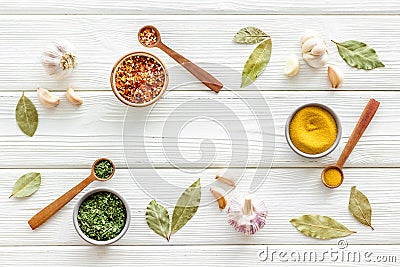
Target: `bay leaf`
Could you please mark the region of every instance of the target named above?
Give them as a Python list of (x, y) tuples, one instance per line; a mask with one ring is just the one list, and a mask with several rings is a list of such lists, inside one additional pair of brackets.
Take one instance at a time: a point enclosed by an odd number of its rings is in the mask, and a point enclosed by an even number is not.
[(375, 50), (364, 43), (355, 40), (351, 40), (339, 43), (331, 40), (336, 44), (339, 54), (344, 60), (347, 64), (353, 67), (360, 69), (369, 70), (381, 67), (385, 67), (385, 65), (380, 61), (378, 56)]
[(148, 205), (146, 211), (146, 222), (150, 229), (152, 229), (154, 232), (168, 240), (169, 238), (170, 224), (170, 220), (168, 212), (164, 206), (158, 203), (154, 200), (152, 200)]
[(170, 235), (174, 234), (180, 229), (194, 216), (198, 209), (200, 203), (201, 197), (201, 190), (200, 179), (198, 179), (183, 192), (179, 198), (174, 209), (172, 217), (171, 231)]
[(267, 38), (269, 38), (269, 35), (268, 35), (260, 29), (252, 26), (251, 26), (240, 29), (236, 34), (232, 40), (238, 43), (254, 44), (259, 43), (266, 39)]
[(268, 64), (270, 60), (272, 49), (272, 39), (267, 39), (260, 43), (253, 51), (246, 62), (243, 69), (242, 73), (242, 77), (241, 88), (245, 87), (254, 82), (257, 78), (264, 70)]
[(348, 206), (351, 213), (359, 222), (370, 227), (373, 231), (374, 229), (371, 223), (372, 211), (371, 206), (367, 197), (360, 191), (356, 189), (356, 186), (353, 186), (351, 189), (350, 197)]
[(291, 219), (292, 225), (305, 235), (311, 237), (319, 239), (329, 239), (347, 236), (357, 232), (350, 230), (342, 224), (331, 218), (326, 216), (316, 215), (303, 215), (302, 217), (296, 218)]
[(25, 96), (23, 91), (21, 98), (20, 98), (16, 107), (16, 112), (15, 114), (17, 123), (22, 132), (31, 137), (34, 135), (38, 126), (38, 114), (35, 106), (28, 97)]
[(17, 197), (17, 198), (30, 196), (38, 190), (41, 183), (41, 173), (32, 172), (31, 173), (27, 173), (23, 175), (15, 182), (12, 194), (10, 197)]

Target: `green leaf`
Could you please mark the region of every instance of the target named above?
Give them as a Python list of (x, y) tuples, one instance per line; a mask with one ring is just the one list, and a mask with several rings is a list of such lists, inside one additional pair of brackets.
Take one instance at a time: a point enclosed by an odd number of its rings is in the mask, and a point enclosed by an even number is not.
[(369, 70), (374, 69), (380, 67), (386, 67), (379, 59), (377, 54), (375, 50), (364, 43), (359, 41), (351, 40), (340, 43), (331, 40), (336, 44), (339, 54), (344, 60), (347, 64), (353, 67), (360, 69)]
[(340, 223), (330, 217), (318, 215), (303, 215), (302, 217), (296, 218), (291, 219), (292, 225), (305, 235), (311, 237), (319, 239), (329, 239), (348, 236), (356, 232), (350, 230)]
[(32, 173), (27, 173), (22, 176), (15, 182), (12, 194), (10, 197), (26, 197), (31, 195), (38, 190), (39, 187), (41, 183), (41, 175), (40, 173), (30, 172)]
[(268, 35), (260, 29), (252, 26), (251, 26), (240, 29), (237, 33), (236, 33), (233, 39), (234, 42), (240, 43), (253, 44), (262, 42), (264, 40), (270, 36)]
[(368, 199), (361, 191), (357, 190), (355, 186), (354, 185), (351, 189), (350, 197), (349, 202), (349, 209), (352, 215), (361, 223), (368, 226), (373, 230), (374, 230), (371, 223), (372, 211), (371, 206)]
[(148, 205), (146, 211), (146, 221), (149, 228), (159, 235), (169, 240), (170, 220), (168, 212), (164, 206), (160, 204), (159, 204), (154, 200), (152, 200)]
[(245, 87), (255, 81), (260, 74), (261, 74), (268, 64), (270, 60), (272, 49), (272, 39), (267, 39), (258, 45), (253, 51), (246, 62), (243, 69), (242, 75), (242, 79), (241, 88)]
[(16, 107), (16, 120), (18, 125), (22, 132), (31, 137), (33, 136), (38, 126), (38, 114), (35, 106), (28, 97), (25, 96), (23, 91), (21, 98), (20, 98)]
[(169, 234), (171, 235), (175, 233), (180, 229), (194, 216), (198, 209), (200, 202), (201, 196), (201, 192), (200, 179), (195, 182), (184, 191), (179, 198), (174, 209), (172, 217), (171, 233)]

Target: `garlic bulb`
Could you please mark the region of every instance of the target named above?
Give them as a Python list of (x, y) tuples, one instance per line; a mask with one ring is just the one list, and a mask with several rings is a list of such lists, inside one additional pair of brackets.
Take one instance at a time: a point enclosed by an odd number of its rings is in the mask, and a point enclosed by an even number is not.
[(329, 58), (328, 52), (328, 48), (324, 40), (320, 37), (318, 35), (315, 31), (306, 31), (301, 39), (301, 46), (303, 55), (303, 59), (305, 60), (308, 65), (314, 68), (321, 68), (325, 66), (328, 62)]
[(267, 213), (267, 209), (265, 203), (254, 195), (249, 195), (245, 196), (240, 196), (233, 198), (229, 204), (227, 211), (228, 217), (228, 223), (237, 231), (246, 234), (250, 235), (255, 233), (259, 230), (264, 227), (266, 219)]
[(69, 76), (77, 65), (74, 46), (70, 42), (66, 40), (55, 40), (47, 45), (42, 54), (42, 64), (49, 75), (55, 78), (60, 80), (65, 78)]

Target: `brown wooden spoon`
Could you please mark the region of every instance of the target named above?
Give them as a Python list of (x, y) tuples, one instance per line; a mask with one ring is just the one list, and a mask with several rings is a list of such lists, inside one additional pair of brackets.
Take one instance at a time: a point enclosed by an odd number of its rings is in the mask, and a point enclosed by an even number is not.
[[(166, 53), (186, 69), (198, 79), (205, 85), (212, 90), (217, 93), (222, 89), (223, 85), (222, 83), (209, 73), (167, 46), (162, 42), (160, 33), (156, 27), (148, 25), (141, 28), (138, 33), (138, 39), (141, 44), (146, 47), (157, 47)], [(144, 33), (148, 34), (152, 40), (151, 42), (147, 42), (142, 39)]]
[[(354, 148), (371, 121), (375, 114), (380, 104), (381, 103), (374, 99), (370, 99), (359, 119), (359, 120), (352, 133), (349, 139), (336, 164), (325, 167), (321, 174), (321, 178), (322, 182), (326, 187), (331, 188), (336, 188), (340, 186), (343, 182), (344, 178), (344, 174), (342, 169), (344, 164), (348, 158)], [(334, 185), (327, 184), (325, 180), (325, 173), (331, 169), (336, 169), (341, 175), (341, 180), (338, 184)]]
[[(115, 167), (114, 163), (110, 160), (106, 158), (100, 158), (95, 161), (92, 166), (91, 172), (89, 176), (74, 187), (44, 208), (30, 219), (28, 223), (33, 231), (34, 230), (45, 222), (51, 217), (58, 211), (62, 208), (78, 194), (86, 187), (91, 183), (96, 180), (102, 181), (106, 181), (112, 178), (115, 172)], [(100, 178), (95, 175), (95, 166), (100, 162), (105, 160), (109, 161), (113, 167), (113, 172), (109, 177), (105, 178)]]

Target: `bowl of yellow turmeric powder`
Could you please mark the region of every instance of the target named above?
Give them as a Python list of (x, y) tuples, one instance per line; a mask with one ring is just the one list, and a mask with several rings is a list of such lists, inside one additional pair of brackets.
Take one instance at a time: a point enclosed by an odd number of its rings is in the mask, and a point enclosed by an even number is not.
[(293, 151), (302, 156), (309, 158), (319, 158), (327, 155), (335, 149), (339, 143), (341, 137), (342, 129), (339, 117), (332, 109), (324, 105), (317, 103), (310, 103), (299, 107), (290, 115), (286, 123), (285, 133), (287, 141)]

